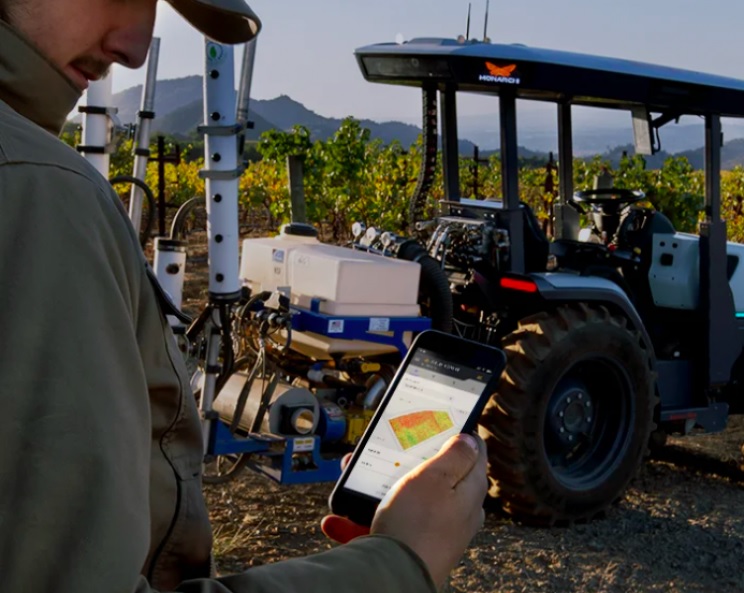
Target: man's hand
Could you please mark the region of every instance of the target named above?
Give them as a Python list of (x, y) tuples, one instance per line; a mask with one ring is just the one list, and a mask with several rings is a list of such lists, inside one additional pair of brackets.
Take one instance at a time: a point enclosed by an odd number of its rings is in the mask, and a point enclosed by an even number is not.
[[(347, 518), (336, 515), (326, 515), (321, 522), (321, 528), (324, 534), (330, 539), (342, 544), (347, 543), (357, 537), (370, 534), (369, 528), (355, 523)], [(341, 461), (341, 470), (345, 470), (353, 454), (349, 453), (344, 456)]]
[[(461, 434), (448, 440), (438, 454), (407, 474), (396, 483), (380, 504), (369, 533), (389, 535), (406, 544), (417, 553), (427, 566), (434, 582), (440, 587), (445, 583), (450, 572), (456, 565), (472, 538), (484, 522), (483, 502), (488, 488), (485, 445), (479, 437)], [(337, 541), (348, 541), (359, 535), (366, 534), (366, 530), (343, 518), (331, 516), (325, 518), (322, 525), (324, 533)]]

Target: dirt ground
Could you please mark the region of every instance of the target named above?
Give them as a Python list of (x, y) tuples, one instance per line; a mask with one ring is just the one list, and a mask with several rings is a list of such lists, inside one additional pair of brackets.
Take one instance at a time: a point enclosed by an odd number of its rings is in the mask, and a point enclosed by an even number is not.
[[(565, 528), (542, 529), (520, 526), (495, 511), (488, 512), (486, 522), (452, 575), (446, 591), (476, 593), (563, 593), (576, 592), (609, 593), (693, 592), (744, 593), (744, 475), (740, 449), (744, 440), (744, 418), (733, 417), (724, 433), (674, 439), (655, 457), (645, 463), (622, 501), (601, 520)], [(332, 548), (332, 544), (322, 534), (318, 524), (325, 513), (332, 483), (307, 486), (283, 486), (246, 469), (234, 482), (219, 486), (204, 486), (214, 528), (216, 557), (220, 571), (226, 573)], [(189, 250), (191, 266), (184, 297), (184, 308), (194, 312), (207, 295), (203, 266), (207, 253)]]
[[(447, 591), (475, 593), (557, 593), (744, 592), (744, 472), (739, 465), (740, 446), (744, 441), (744, 418), (733, 418), (724, 434), (673, 439), (662, 456), (646, 462), (626, 496), (604, 519), (567, 528), (541, 529), (520, 526), (495, 512), (488, 512), (486, 522), (450, 579)], [(227, 572), (330, 549), (332, 545), (322, 534), (318, 525), (326, 510), (331, 484), (286, 487), (247, 470), (231, 484), (204, 487), (217, 540), (216, 552), (220, 571)]]

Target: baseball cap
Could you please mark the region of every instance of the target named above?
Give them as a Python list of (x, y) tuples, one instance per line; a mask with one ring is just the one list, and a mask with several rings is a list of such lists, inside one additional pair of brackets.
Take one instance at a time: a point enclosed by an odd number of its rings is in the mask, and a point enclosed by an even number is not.
[(261, 28), (260, 20), (244, 0), (167, 0), (173, 7), (179, 13), (198, 30), (211, 39), (220, 43), (233, 44), (246, 42), (254, 38), (259, 32)]

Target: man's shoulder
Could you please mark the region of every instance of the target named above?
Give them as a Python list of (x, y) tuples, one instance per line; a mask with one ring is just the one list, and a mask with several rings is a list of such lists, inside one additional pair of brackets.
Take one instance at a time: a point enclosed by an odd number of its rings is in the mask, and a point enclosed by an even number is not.
[(111, 185), (93, 166), (74, 149), (32, 122), (24, 118), (0, 101), (0, 209), (5, 217), (16, 216), (22, 223), (30, 218), (22, 214), (34, 210), (36, 216), (61, 217), (61, 212), (74, 212), (75, 218), (83, 226), (107, 230), (96, 235), (100, 239), (105, 238), (138, 255), (137, 239), (131, 226), (127, 224), (127, 215)]
[(49, 174), (54, 170), (62, 171), (82, 177), (101, 189), (105, 186), (104, 180), (93, 167), (73, 148), (16, 112), (0, 101), (0, 165), (17, 165), (36, 166), (46, 169), (45, 174)]

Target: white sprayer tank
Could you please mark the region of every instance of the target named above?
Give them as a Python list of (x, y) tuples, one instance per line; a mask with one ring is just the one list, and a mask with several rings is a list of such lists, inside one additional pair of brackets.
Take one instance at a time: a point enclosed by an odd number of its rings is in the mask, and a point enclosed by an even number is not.
[[(384, 257), (361, 251), (321, 243), (316, 237), (289, 234), (284, 231), (275, 238), (245, 239), (242, 248), (240, 278), (254, 293), (289, 288), (291, 304), (309, 310), (313, 299), (320, 299), (319, 312), (327, 315), (374, 317), (414, 317), (419, 315), (418, 295), (420, 265), (413, 262)], [(360, 341), (340, 340), (312, 333), (294, 332), (292, 336), (293, 349), (318, 358), (327, 358), (330, 354), (345, 353), (354, 356), (395, 351), (394, 347)]]

